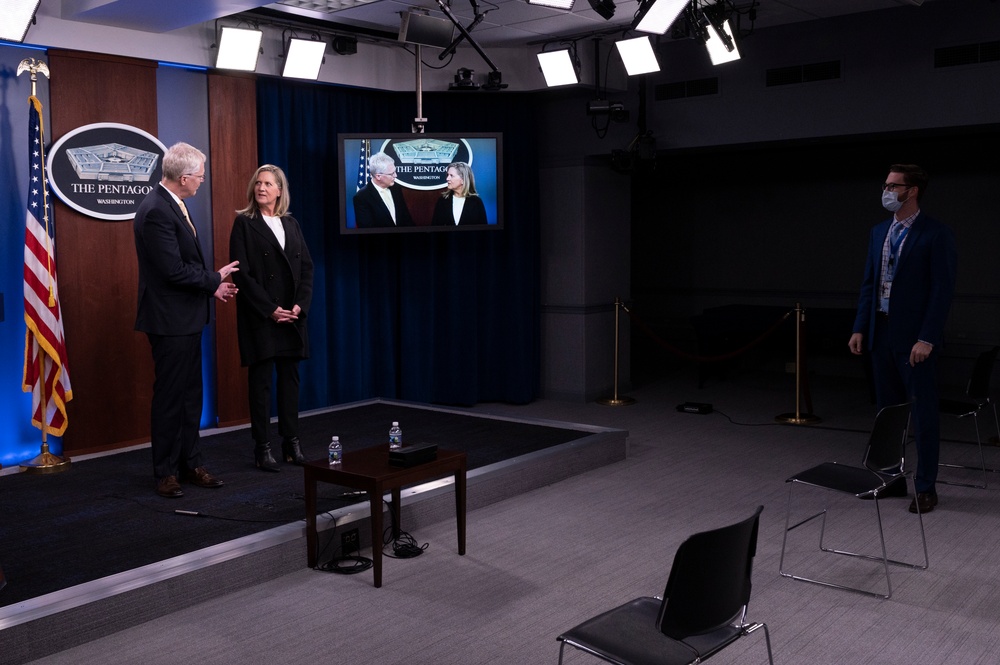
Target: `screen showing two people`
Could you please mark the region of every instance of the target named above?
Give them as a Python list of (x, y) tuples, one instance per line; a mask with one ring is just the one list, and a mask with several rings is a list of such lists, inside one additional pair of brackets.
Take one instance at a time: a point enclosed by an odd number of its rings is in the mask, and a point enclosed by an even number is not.
[(339, 143), (343, 177), (341, 184), (341, 230), (345, 233), (368, 233), (498, 229), (503, 227), (502, 202), (502, 139), (500, 134), (383, 134), (379, 135), (341, 135)]

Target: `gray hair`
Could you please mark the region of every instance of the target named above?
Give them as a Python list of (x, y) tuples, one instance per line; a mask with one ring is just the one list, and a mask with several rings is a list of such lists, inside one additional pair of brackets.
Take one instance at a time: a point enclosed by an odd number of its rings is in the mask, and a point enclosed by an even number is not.
[(368, 161), (369, 171), (373, 174), (385, 174), (390, 172), (394, 169), (395, 165), (393, 158), (383, 152), (378, 152), (371, 155)]
[(187, 174), (192, 174), (199, 170), (206, 160), (205, 154), (187, 143), (180, 142), (171, 146), (164, 155), (162, 172), (165, 179), (176, 182), (180, 180), (181, 176)]

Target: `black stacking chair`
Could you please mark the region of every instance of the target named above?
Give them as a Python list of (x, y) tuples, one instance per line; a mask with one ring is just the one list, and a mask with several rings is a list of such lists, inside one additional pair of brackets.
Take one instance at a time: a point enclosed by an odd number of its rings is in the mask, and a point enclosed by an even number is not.
[(745, 623), (746, 611), (750, 596), (752, 565), (756, 550), (759, 520), (763, 506), (759, 506), (751, 517), (733, 525), (692, 535), (680, 547), (675, 556), (663, 598), (642, 597), (593, 618), (558, 636), (560, 665), (567, 644), (611, 663), (622, 665), (685, 665), (702, 662), (742, 637), (763, 627), (769, 661), (773, 665), (769, 633), (765, 623)]
[(982, 484), (974, 484), (938, 479), (940, 483), (985, 489), (987, 485), (987, 473), (996, 469), (987, 469), (978, 422), (978, 414), (988, 407), (992, 408), (998, 435), (1000, 435), (1000, 420), (998, 420), (996, 406), (990, 399), (990, 380), (1000, 347), (996, 346), (980, 354), (977, 359), (963, 399), (940, 399), (940, 414), (961, 419), (971, 417), (975, 425), (977, 442), (979, 449), (980, 466), (972, 466), (950, 463), (938, 463), (942, 467), (968, 469), (982, 472), (983, 476)]
[[(884, 407), (877, 415), (864, 456), (862, 468), (836, 463), (823, 463), (788, 478), (789, 492), (779, 571), (782, 576), (831, 587), (855, 591), (887, 599), (891, 597), (892, 591), (889, 569), (890, 564), (917, 569), (926, 569), (929, 563), (922, 519), (918, 503), (917, 515), (924, 556), (923, 565), (888, 559), (880, 508), (880, 497), (894, 480), (911, 475), (903, 469), (910, 412), (910, 403)], [(871, 500), (876, 514), (882, 556), (876, 556), (828, 548), (824, 544), (827, 508), (789, 527), (792, 504), (792, 492), (797, 485), (810, 486)], [(785, 552), (789, 532), (817, 518), (822, 517), (819, 546), (821, 551), (876, 561), (883, 564), (887, 585), (887, 593), (883, 594), (862, 588), (791, 574), (784, 569)]]

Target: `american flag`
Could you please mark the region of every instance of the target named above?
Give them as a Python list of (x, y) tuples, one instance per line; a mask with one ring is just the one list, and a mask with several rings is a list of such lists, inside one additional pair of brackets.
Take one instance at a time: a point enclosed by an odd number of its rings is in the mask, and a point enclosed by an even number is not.
[(65, 432), (68, 422), (65, 405), (73, 398), (67, 365), (63, 323), (58, 295), (55, 252), (44, 158), (44, 147), (41, 116), (41, 102), (33, 95), (29, 99), (29, 118), (28, 129), (30, 166), (24, 256), (24, 313), (26, 328), (23, 391), (33, 393), (32, 406), (32, 423), (45, 433), (60, 436)]
[(368, 159), (370, 156), (370, 139), (363, 139), (361, 142), (358, 161), (358, 165), (356, 191), (359, 191), (367, 185), (369, 177), (368, 164)]

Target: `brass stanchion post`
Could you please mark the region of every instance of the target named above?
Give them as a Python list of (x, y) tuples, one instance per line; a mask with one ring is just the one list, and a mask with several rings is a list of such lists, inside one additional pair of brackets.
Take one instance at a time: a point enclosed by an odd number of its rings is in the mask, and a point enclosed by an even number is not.
[(801, 307), (801, 303), (796, 303), (795, 311), (796, 317), (795, 333), (796, 337), (795, 382), (795, 412), (780, 414), (774, 418), (778, 422), (793, 424), (814, 424), (820, 422), (820, 418), (811, 413), (802, 413), (801, 408), (803, 354), (802, 337), (805, 310)]
[(619, 369), (619, 308), (628, 311), (623, 302), (616, 296), (615, 303), (614, 349), (614, 368), (613, 395), (609, 398), (603, 398), (596, 401), (600, 404), (614, 406), (621, 406), (634, 404), (636, 400), (630, 397), (620, 397), (618, 393)]

